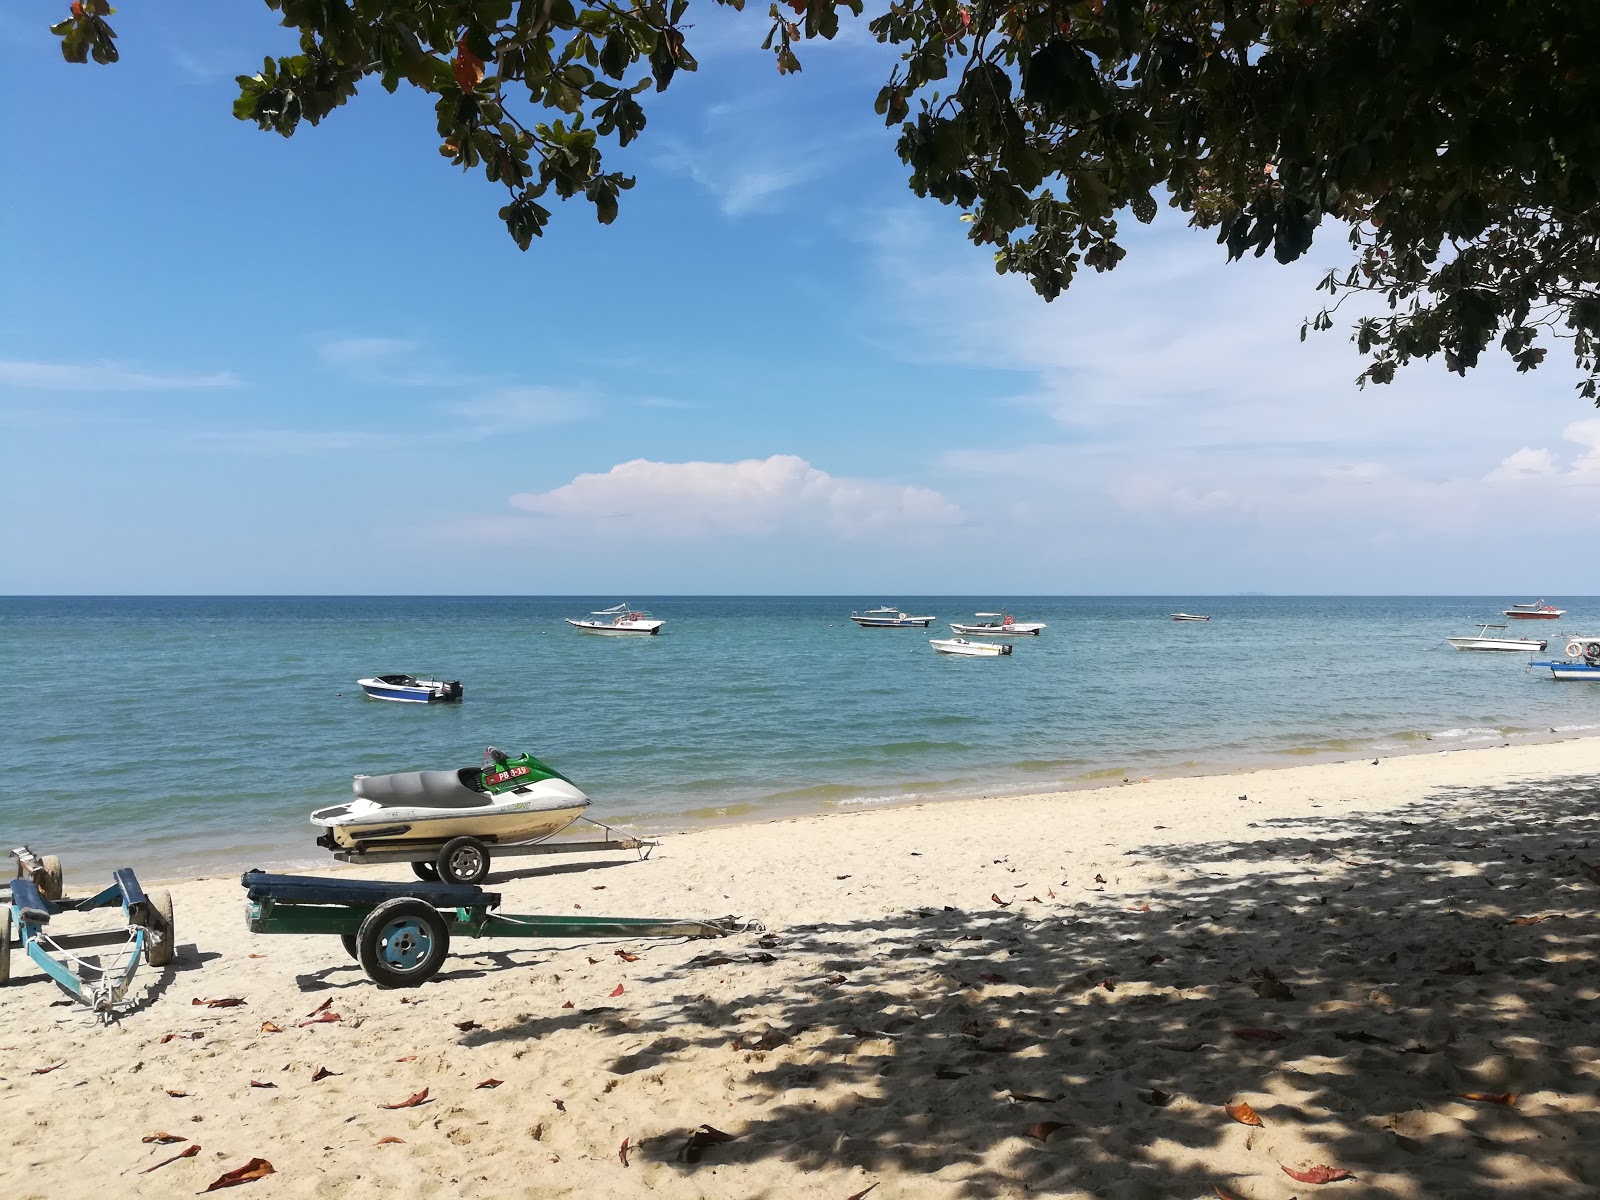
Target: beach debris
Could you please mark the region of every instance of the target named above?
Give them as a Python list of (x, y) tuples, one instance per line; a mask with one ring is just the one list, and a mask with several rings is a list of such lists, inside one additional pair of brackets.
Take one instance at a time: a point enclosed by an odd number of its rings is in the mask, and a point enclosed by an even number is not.
[(1253, 985), (1257, 996), (1265, 1000), (1280, 1001), (1287, 1001), (1296, 999), (1292, 989), (1268, 971), (1263, 971), (1261, 979)]
[(1003, 900), (999, 897), (997, 892), (991, 894), (991, 901), (1000, 907), (1005, 908), (1009, 907), (1012, 902)]
[(1115, 990), (1115, 984), (1112, 978), (1108, 977), (1099, 982), (1098, 986), (1109, 992)]
[(1213, 1184), (1213, 1191), (1217, 1200), (1237, 1200), (1234, 1196), (1219, 1185)]
[(337, 1077), (343, 1073), (334, 1072), (323, 1066), (319, 1066), (311, 1076), (311, 1082), (317, 1082), (328, 1077)]
[(470, 1032), (484, 1027), (474, 1020), (469, 1019), (453, 1023), (456, 1028), (463, 1032)]
[(1029, 1126), (1024, 1132), (1024, 1136), (1032, 1138), (1041, 1142), (1047, 1142), (1052, 1133), (1061, 1128), (1065, 1128), (1065, 1123), (1053, 1121), (1042, 1121)]
[(1352, 1178), (1352, 1174), (1348, 1170), (1321, 1165), (1314, 1166), (1304, 1171), (1298, 1171), (1280, 1164), (1281, 1169), (1292, 1178), (1299, 1182), (1313, 1184), (1323, 1184)]
[(492, 1089), (497, 1088), (502, 1085), (504, 1081), (496, 1078), (491, 1077), (479, 1082), (475, 1086), (475, 1090), (484, 1089)]
[(1274, 1042), (1286, 1040), (1286, 1035), (1276, 1030), (1265, 1028), (1235, 1028), (1228, 1031), (1236, 1036), (1247, 1039), (1270, 1042)]
[(173, 1089), (164, 1089), (168, 1096), (174, 1098), (186, 1098), (190, 1095), (186, 1091)]
[(188, 1146), (183, 1150), (145, 1169), (140, 1173), (150, 1173), (164, 1166), (176, 1161), (197, 1156), (201, 1151), (201, 1144), (195, 1143)]
[(429, 1095), (429, 1089), (425, 1088), (397, 1104), (384, 1104), (377, 1107), (387, 1110), (393, 1110), (417, 1107), (427, 1102)]
[(394, 1061), (398, 1063), (403, 1063), (415, 1061), (418, 1056), (416, 1055), (409, 1055), (398, 1058)]
[(48, 1007), (69, 1007), (79, 1002), (73, 999), (62, 999), (49, 1002)]
[(404, 1139), (392, 1136), (387, 1136), (379, 1139), (373, 1144), (376, 1146), (395, 1144), (405, 1144)]
[(1352, 1041), (1368, 1045), (1392, 1045), (1390, 1040), (1362, 1030), (1356, 1031), (1337, 1031), (1334, 1036), (1340, 1041)]
[(608, 993), (608, 996), (613, 998), (624, 994), (624, 986), (620, 982), (612, 991)]
[(1158, 1048), (1181, 1053), (1195, 1053), (1204, 1047), (1205, 1043), (1197, 1040), (1192, 1042), (1180, 1043), (1157, 1043)]
[(141, 1143), (150, 1144), (165, 1145), (189, 1140), (187, 1138), (164, 1131), (158, 1132), (141, 1138)]
[(1516, 1093), (1495, 1094), (1472, 1092), (1458, 1094), (1458, 1098), (1476, 1102), (1507, 1106), (1514, 1106), (1517, 1102), (1519, 1097)]
[(338, 1022), (342, 1020), (340, 1014), (331, 1010), (324, 1009), (308, 1019), (298, 1023), (297, 1027), (302, 1028), (319, 1024)]
[(236, 1186), (259, 1179), (276, 1172), (269, 1161), (262, 1158), (252, 1158), (243, 1166), (225, 1173), (209, 1185), (203, 1192), (208, 1192)]
[(613, 952), (615, 956), (626, 962), (633, 962), (638, 961), (640, 956), (629, 952), (623, 949), (618, 949)]
[(332, 998), (328, 997), (321, 1002), (312, 1010), (305, 1015), (309, 1016), (315, 1016), (329, 1008), (333, 1002)]
[(630, 1137), (625, 1136), (620, 1145), (618, 1153), (619, 1160), (621, 1164), (625, 1168), (629, 1166), (628, 1158), (630, 1141)]
[(1241, 1124), (1256, 1127), (1264, 1127), (1264, 1121), (1247, 1102), (1242, 1101), (1235, 1104), (1224, 1105), (1225, 1111), (1230, 1118)]
[(1094, 882), (1103, 885), (1108, 882), (1101, 874), (1097, 873), (1094, 877)]
[(1147, 1093), (1137, 1093), (1137, 1097), (1141, 1102), (1154, 1107), (1165, 1107), (1174, 1099), (1174, 1095), (1158, 1089), (1152, 1089)]
[(43, 1067), (35, 1068), (30, 1072), (33, 1075), (42, 1075), (50, 1073), (65, 1065), (66, 1059), (52, 1065)]
[(879, 1183), (875, 1182), (867, 1187), (845, 1198), (845, 1200), (861, 1200), (877, 1187)]
[(574, 1002), (568, 1000), (561, 1005), (561, 1009), (570, 1009), (574, 1008)]
[(259, 953), (248, 953), (246, 958), (253, 959), (263, 959), (267, 957), (267, 955)]
[(1155, 953), (1145, 957), (1143, 961), (1148, 965), (1156, 965), (1167, 960), (1165, 955), (1160, 953)]
[(276, 1089), (277, 1085), (272, 1082), (266, 1082), (250, 1079), (249, 1084), (250, 1088), (272, 1089)]
[(690, 1134), (683, 1146), (678, 1150), (675, 1156), (676, 1161), (694, 1164), (700, 1161), (706, 1147), (736, 1140), (737, 1135), (728, 1134), (707, 1124), (702, 1124)]
[(261, 1032), (266, 1033), (282, 1033), (283, 1029), (272, 1021), (262, 1021), (261, 1028)]
[(204, 1036), (201, 1031), (182, 1031), (170, 1032), (161, 1036), (158, 1040), (158, 1044), (165, 1044), (176, 1039), (191, 1040), (197, 1040)]
[(235, 997), (204, 999), (196, 997), (191, 1000), (192, 1006), (202, 1006), (213, 1009), (231, 1008), (246, 1005), (247, 1001), (241, 998)]

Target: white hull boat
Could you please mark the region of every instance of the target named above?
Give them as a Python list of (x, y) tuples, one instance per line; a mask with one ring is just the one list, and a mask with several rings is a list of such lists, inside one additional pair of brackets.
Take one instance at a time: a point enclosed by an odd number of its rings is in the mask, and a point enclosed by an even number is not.
[(645, 612), (630, 610), (625, 603), (608, 609), (591, 613), (587, 618), (576, 619), (566, 618), (567, 623), (584, 633), (606, 636), (644, 635), (657, 635), (665, 624), (665, 620), (653, 619)]
[(984, 657), (995, 657), (1013, 654), (1014, 647), (1008, 643), (974, 643), (961, 638), (952, 639), (930, 639), (930, 644), (936, 652), (949, 655)]
[(496, 762), (483, 768), (405, 772), (378, 776), (356, 775), (353, 783), (354, 801), (313, 811), (310, 821), (328, 831), (318, 842), (332, 849), (355, 849), (423, 843), (441, 843), (462, 835), (505, 846), (544, 840), (575, 822), (591, 800), (568, 780), (529, 755), (510, 760), (501, 754)]
[(1489, 630), (1504, 630), (1507, 626), (1501, 625), (1479, 624), (1479, 634), (1457, 637), (1448, 637), (1444, 640), (1458, 651), (1491, 651), (1533, 653), (1545, 651), (1548, 641), (1533, 639), (1491, 635)]
[(1504, 616), (1513, 619), (1557, 619), (1567, 612), (1541, 600), (1534, 602), (1514, 604), (1504, 612)]
[(1593, 660), (1581, 661), (1536, 661), (1528, 663), (1530, 667), (1541, 667), (1550, 669), (1554, 680), (1600, 682), (1600, 666)]
[(1018, 622), (1008, 613), (976, 613), (976, 617), (992, 619), (973, 624), (949, 623), (955, 633), (965, 636), (1009, 637), (1020, 636), (1037, 636), (1047, 625), (1041, 622)]
[(862, 628), (928, 628), (937, 618), (933, 616), (915, 616), (909, 615), (891, 606), (884, 606), (877, 609), (850, 614), (850, 619)]
[(1171, 620), (1181, 622), (1206, 622), (1211, 619), (1209, 615), (1190, 614), (1181, 612), (1172, 614)]
[(462, 698), (462, 686), (460, 681), (425, 680), (401, 673), (357, 680), (367, 697), (384, 700), (414, 703), (459, 702)]

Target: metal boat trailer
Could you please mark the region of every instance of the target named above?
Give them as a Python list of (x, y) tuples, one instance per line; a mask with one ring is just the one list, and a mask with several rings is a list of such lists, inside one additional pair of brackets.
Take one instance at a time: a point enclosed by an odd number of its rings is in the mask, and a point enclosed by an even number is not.
[(240, 877), (247, 894), (247, 927), (252, 933), (335, 934), (373, 982), (388, 988), (417, 987), (435, 975), (448, 955), (452, 936), (533, 938), (660, 937), (714, 938), (764, 929), (758, 922), (742, 922), (732, 916), (712, 920), (550, 915), (500, 914), (501, 894), (470, 885), (353, 880), (270, 874), (254, 869)]
[[(48, 976), (95, 1012), (103, 1022), (109, 1022), (131, 984), (141, 960), (153, 967), (167, 966), (174, 957), (175, 946), (172, 902), (166, 889), (146, 893), (130, 867), (114, 870), (111, 885), (93, 896), (72, 901), (62, 896), (62, 871), (57, 856), (37, 856), (23, 846), (10, 853), (18, 862), (18, 877), (10, 882), (5, 904), (0, 907), (0, 986), (10, 982), (10, 952), (15, 944)], [(47, 928), (52, 917), (67, 912), (85, 912), (120, 905), (125, 920), (121, 928), (52, 935)], [(81, 957), (73, 951), (104, 946), (118, 947), (103, 964), (97, 956)]]
[(410, 862), (414, 874), (422, 881), (474, 885), (480, 883), (489, 874), (492, 858), (631, 850), (643, 861), (660, 842), (624, 834), (605, 824), (583, 816), (579, 820), (602, 831), (602, 837), (581, 840), (561, 839), (519, 844), (500, 844), (491, 837), (460, 836), (444, 840), (421, 840), (404, 842), (358, 842), (356, 848), (342, 849), (333, 844), (331, 832), (318, 840), (318, 844), (333, 849), (334, 859), (351, 864)]

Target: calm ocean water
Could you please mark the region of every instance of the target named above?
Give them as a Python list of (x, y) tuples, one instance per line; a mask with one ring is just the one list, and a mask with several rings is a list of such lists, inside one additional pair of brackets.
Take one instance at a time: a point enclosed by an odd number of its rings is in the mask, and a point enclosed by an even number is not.
[[(1006, 597), (1011, 612), (1051, 626), (1005, 659), (961, 660), (935, 655), (921, 630), (858, 630), (847, 614), (885, 601), (950, 621), (996, 605), (995, 598), (633, 598), (668, 623), (659, 638), (609, 639), (581, 635), (560, 622), (615, 598), (0, 598), (0, 842), (65, 854), (75, 877), (126, 861), (153, 875), (320, 861), (306, 812), (348, 796), (352, 774), (476, 764), (485, 744), (538, 753), (578, 782), (595, 800), (592, 816), (649, 832), (718, 820), (941, 796), (1047, 789), (1101, 779), (1472, 745), (1600, 728), (1600, 687), (1555, 683), (1516, 655), (1458, 654), (1440, 641), (1524, 597)], [(354, 683), (359, 676), (400, 671), (464, 680), (463, 704), (422, 706), (368, 701)], [(1600, 599), (1566, 599), (1563, 620), (1518, 623), (1532, 637), (1600, 629)], [(1177, 609), (1212, 613), (1210, 624), (1171, 623)]]

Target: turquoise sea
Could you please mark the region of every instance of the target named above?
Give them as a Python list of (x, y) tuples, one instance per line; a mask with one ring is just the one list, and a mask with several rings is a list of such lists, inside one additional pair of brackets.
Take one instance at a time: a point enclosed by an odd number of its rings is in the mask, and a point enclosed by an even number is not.
[[(624, 597), (0, 597), (0, 842), (64, 854), (75, 875), (126, 862), (154, 876), (321, 861), (306, 812), (348, 796), (352, 774), (477, 764), (485, 744), (538, 753), (593, 796), (592, 815), (640, 831), (917, 799), (1053, 789), (1112, 779), (1480, 745), (1600, 729), (1600, 689), (1526, 670), (1523, 656), (1456, 653), (1440, 640), (1529, 597), (625, 597), (668, 623), (659, 638), (610, 639), (581, 635), (560, 621)], [(1004, 604), (1020, 618), (1050, 623), (1042, 637), (1019, 640), (1011, 658), (964, 660), (935, 655), (921, 630), (858, 630), (847, 615), (885, 602), (950, 621)], [(395, 671), (463, 680), (462, 705), (403, 705), (365, 699), (355, 679)], [(1600, 631), (1600, 598), (1562, 598), (1563, 620), (1515, 623), (1529, 637)], [(1176, 610), (1211, 613), (1208, 624), (1172, 623)]]

